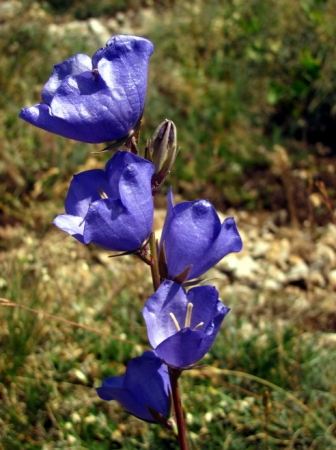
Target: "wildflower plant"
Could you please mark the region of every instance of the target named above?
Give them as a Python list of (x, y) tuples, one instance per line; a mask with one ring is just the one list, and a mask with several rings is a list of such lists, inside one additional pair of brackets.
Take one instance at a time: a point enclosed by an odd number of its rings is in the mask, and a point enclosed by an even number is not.
[[(41, 94), (42, 102), (22, 110), (19, 117), (36, 126), (65, 137), (89, 143), (107, 143), (106, 149), (118, 149), (103, 169), (93, 169), (73, 176), (65, 202), (65, 213), (54, 218), (54, 224), (85, 245), (91, 243), (105, 249), (135, 255), (150, 267), (153, 283), (153, 290), (142, 310), (152, 351), (147, 351), (128, 363), (125, 375), (105, 379), (97, 390), (99, 397), (107, 401), (116, 400), (131, 414), (144, 421), (158, 423), (175, 434), (181, 449), (188, 449), (185, 424), (178, 383), (181, 373), (197, 364), (210, 349), (229, 310), (219, 299), (219, 295), (215, 287), (208, 285), (197, 286), (200, 277), (229, 253), (242, 250), (242, 242), (233, 217), (227, 218), (222, 224), (213, 205), (206, 199), (174, 205), (172, 189), (168, 190), (168, 206), (160, 242), (156, 241), (153, 226), (154, 203), (153, 199), (171, 170), (177, 154), (177, 135), (175, 123), (165, 119), (157, 128), (144, 150), (144, 158), (139, 155), (137, 138), (145, 103), (149, 58), (153, 51), (153, 44), (146, 39), (134, 36), (118, 35), (112, 38), (90, 58), (86, 55), (76, 55), (56, 65)], [(173, 407), (172, 419), (170, 413), (172, 401)], [(195, 285), (187, 290), (189, 284)]]

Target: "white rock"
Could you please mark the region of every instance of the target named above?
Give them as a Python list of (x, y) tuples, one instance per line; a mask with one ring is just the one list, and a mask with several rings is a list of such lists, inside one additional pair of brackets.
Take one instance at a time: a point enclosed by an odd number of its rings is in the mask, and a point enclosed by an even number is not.
[(83, 21), (72, 21), (68, 23), (63, 24), (65, 25), (54, 24), (50, 24), (48, 27), (48, 33), (53, 36), (59, 37), (63, 37), (67, 35), (72, 35), (87, 36), (90, 34), (89, 32), (87, 23)]
[(240, 279), (244, 278), (249, 279), (253, 279), (255, 275), (256, 274), (260, 271), (259, 266), (250, 255), (244, 255), (239, 261), (235, 269), (234, 273), (237, 278)]
[(273, 279), (266, 279), (263, 286), (265, 289), (273, 291), (277, 291), (281, 289), (283, 287), (282, 284)]
[(267, 259), (272, 262), (276, 263), (281, 269), (286, 270), (288, 265), (288, 261), (290, 256), (291, 250), (291, 246), (289, 241), (287, 238), (283, 238), (279, 240), (274, 240), (267, 255)]
[(296, 263), (298, 264), (293, 265), (290, 270), (287, 274), (287, 280), (290, 282), (302, 281), (306, 281), (308, 277), (309, 271), (308, 265), (303, 261), (300, 261)]
[(310, 283), (314, 286), (323, 287), (321, 288), (326, 287), (327, 282), (326, 281), (325, 277), (317, 270), (312, 270), (311, 272), (310, 270), (309, 276), (308, 278)]
[(267, 264), (269, 270), (267, 272), (267, 276), (268, 276), (279, 284), (284, 285), (286, 282), (287, 278), (284, 272), (276, 267), (272, 265)]
[(270, 244), (267, 242), (260, 240), (255, 243), (252, 249), (252, 251), (251, 253), (253, 258), (257, 259), (258, 258), (264, 257), (269, 250), (270, 248)]
[(327, 270), (336, 268), (336, 255), (334, 250), (328, 245), (319, 242), (318, 244), (317, 242), (314, 260), (315, 264), (319, 267), (324, 268)]
[(218, 263), (216, 267), (220, 270), (224, 272), (234, 272), (236, 269), (239, 263), (240, 258), (238, 257), (236, 253), (231, 253), (225, 257), (220, 261)]
[(323, 243), (330, 246), (331, 247), (335, 250), (336, 250), (336, 225), (330, 223), (330, 224), (327, 225), (325, 229), (323, 229), (323, 234), (319, 242)]
[(94, 18), (90, 18), (88, 21), (88, 26), (90, 31), (98, 37), (101, 42), (101, 45), (104, 46), (105, 44), (111, 36), (110, 37), (110, 33), (108, 30), (98, 19)]

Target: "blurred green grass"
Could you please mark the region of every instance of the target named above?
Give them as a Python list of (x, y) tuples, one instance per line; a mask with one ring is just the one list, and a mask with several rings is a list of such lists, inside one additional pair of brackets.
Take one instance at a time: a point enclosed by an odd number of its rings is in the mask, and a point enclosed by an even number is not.
[[(176, 122), (181, 151), (169, 180), (184, 197), (192, 199), (207, 195), (220, 207), (234, 207), (275, 209), (285, 206), (277, 191), (278, 178), (269, 175), (273, 146), (278, 143), (286, 148), (295, 169), (310, 170), (313, 165), (324, 167), (323, 155), (332, 156), (336, 149), (334, 133), (335, 125), (335, 59), (336, 13), (334, 0), (274, 1), (265, 0), (247, 1), (199, 0), (195, 2), (155, 2), (151, 7), (154, 12), (142, 26), (143, 33), (155, 43), (155, 51), (151, 61), (148, 94), (141, 148), (161, 120), (169, 118)], [(119, 9), (127, 22), (127, 11), (133, 11), (133, 16), (151, 2), (130, 1), (108, 2), (23, 2), (18, 14), (2, 20), (0, 31), (1, 62), (0, 67), (0, 136), (2, 144), (0, 171), (3, 181), (0, 194), (2, 209), (6, 209), (15, 216), (18, 204), (28, 201), (37, 179), (52, 167), (58, 168), (57, 181), (66, 181), (79, 165), (84, 163), (89, 151), (100, 148), (65, 140), (24, 124), (17, 116), (21, 107), (40, 102), (40, 92), (55, 63), (77, 52), (93, 53), (101, 43), (94, 33), (80, 29), (78, 19), (98, 16), (107, 19)], [(47, 177), (43, 191), (37, 199), (52, 198), (54, 177)], [(335, 183), (322, 173), (332, 198), (336, 192)], [(69, 22), (76, 25), (60, 32)], [(267, 193), (261, 180), (267, 178)], [(93, 3), (99, 5), (99, 11), (93, 7)]]
[[(101, 147), (71, 142), (25, 124), (17, 118), (20, 108), (40, 101), (40, 92), (54, 64), (77, 52), (93, 53), (99, 46), (96, 35), (80, 35), (75, 31), (59, 36), (46, 31), (51, 23), (59, 26), (74, 19), (79, 20), (149, 6), (160, 13), (146, 25), (145, 34), (154, 42), (156, 49), (152, 59), (142, 145), (160, 121), (168, 117), (176, 122), (181, 150), (169, 180), (187, 200), (206, 194), (219, 205), (242, 206), (250, 209), (270, 207), (273, 185), (269, 184), (265, 199), (258, 184), (253, 191), (243, 181), (256, 174), (268, 174), (273, 144), (285, 145), (295, 167), (318, 152), (318, 142), (330, 156), (335, 148), (329, 132), (335, 125), (335, 67), (336, 5), (333, 0), (273, 1), (208, 0), (159, 2), (122, 1), (50, 2), (22, 1), (18, 13), (0, 20), (0, 137), (1, 141), (0, 182), (0, 295), (12, 301), (92, 327), (108, 335), (104, 336), (17, 308), (0, 305), (0, 449), (97, 449), (176, 448), (173, 440), (154, 426), (145, 424), (127, 415), (117, 404), (99, 401), (93, 389), (106, 376), (123, 373), (126, 361), (140, 353), (148, 341), (139, 310), (151, 289), (149, 274), (144, 274), (142, 264), (126, 259), (102, 264), (98, 252), (61, 237), (48, 224), (60, 212), (70, 177), (81, 169), (101, 164), (109, 156), (88, 154)], [(300, 325), (291, 323), (281, 326), (266, 306), (260, 325), (252, 315), (235, 315), (236, 299), (224, 299), (233, 309), (213, 349), (204, 362), (218, 368), (219, 372), (198, 369), (183, 376), (183, 395), (193, 448), (216, 449), (332, 449), (335, 445), (335, 348), (318, 346), (320, 333), (304, 334)], [(134, 345), (111, 338), (110, 334), (133, 341)], [(246, 325), (252, 322), (253, 332)]]

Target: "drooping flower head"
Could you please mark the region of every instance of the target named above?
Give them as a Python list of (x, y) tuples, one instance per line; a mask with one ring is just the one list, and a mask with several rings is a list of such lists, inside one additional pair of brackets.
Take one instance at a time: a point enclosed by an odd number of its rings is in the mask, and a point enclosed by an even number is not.
[(183, 369), (187, 368), (199, 361), (209, 350), (220, 328), (222, 322), (229, 310), (223, 303), (218, 300), (218, 292), (213, 286), (202, 286), (191, 288), (187, 294), (182, 285), (166, 279), (155, 293), (146, 301), (143, 311), (143, 316), (146, 323), (149, 341), (158, 356), (167, 364), (173, 367)]
[(136, 125), (141, 117), (145, 103), (149, 59), (153, 51), (153, 44), (146, 39), (140, 37), (128, 35), (116, 35), (109, 39), (105, 47), (98, 50), (91, 58), (84, 54), (78, 54), (56, 65), (49, 80), (42, 90), (41, 95), (43, 102), (21, 110), (20, 117), (30, 123), (40, 128), (67, 138), (89, 143), (102, 143), (120, 139), (127, 136)]
[(142, 420), (150, 422), (157, 422), (155, 411), (164, 418), (168, 419), (170, 411), (170, 398), (169, 393), (170, 389), (170, 385), (167, 367), (162, 362), (152, 351), (146, 351), (142, 356), (135, 358), (129, 362), (124, 376), (109, 377), (103, 381), (102, 387), (96, 389), (100, 398), (104, 400), (116, 400), (130, 413)]
[(153, 164), (146, 160), (129, 152), (119, 151), (107, 162), (105, 170), (97, 169), (86, 171), (74, 176), (65, 201), (66, 214), (57, 216), (53, 223), (58, 227), (71, 235), (84, 244), (93, 243), (102, 248), (114, 251), (133, 251), (139, 248), (149, 236), (152, 229), (153, 217), (153, 204), (151, 190), (151, 179), (155, 169)]
[(205, 200), (182, 202), (174, 206), (172, 190), (168, 191), (168, 201), (167, 212), (160, 242), (160, 250), (164, 249), (168, 272), (164, 278), (174, 279), (176, 277), (190, 266), (190, 268), (187, 278), (188, 280), (199, 277), (216, 264), (225, 256), (231, 252), (239, 252), (242, 248), (242, 242), (234, 220), (232, 217), (226, 219), (222, 224), (214, 207), (209, 201)]

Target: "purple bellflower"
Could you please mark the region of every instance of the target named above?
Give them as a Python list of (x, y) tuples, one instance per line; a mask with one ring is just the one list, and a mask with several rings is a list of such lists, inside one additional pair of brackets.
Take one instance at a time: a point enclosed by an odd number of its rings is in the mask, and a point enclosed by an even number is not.
[(128, 35), (116, 35), (109, 39), (105, 47), (98, 50), (91, 58), (84, 54), (78, 54), (56, 65), (49, 80), (42, 89), (41, 95), (43, 102), (21, 110), (19, 117), (36, 126), (64, 137), (88, 143), (102, 143), (120, 139), (128, 136), (141, 118), (145, 103), (149, 59), (153, 51), (153, 44), (145, 38)]
[(191, 288), (187, 294), (185, 289), (179, 284), (169, 280), (165, 280), (158, 289), (146, 302), (142, 313), (146, 323), (149, 341), (156, 353), (166, 364), (175, 368), (186, 369), (200, 360), (210, 348), (220, 328), (222, 322), (229, 310), (223, 303), (218, 300), (218, 293), (214, 286), (202, 286)]
[(127, 366), (125, 375), (110, 377), (103, 381), (102, 387), (96, 389), (100, 398), (104, 400), (117, 400), (128, 412), (142, 420), (150, 422), (156, 422), (159, 415), (166, 419), (170, 416), (170, 398), (169, 393), (170, 389), (170, 385), (167, 367), (162, 362), (153, 351), (146, 351), (142, 356), (132, 359)]
[(119, 151), (107, 162), (105, 170), (97, 169), (86, 171), (74, 176), (65, 201), (66, 214), (57, 216), (53, 222), (56, 226), (65, 231), (84, 244), (92, 243), (107, 250), (116, 251), (134, 251), (140, 248), (151, 232), (153, 220), (153, 204), (151, 192), (151, 179), (155, 169), (154, 165), (146, 160), (129, 152)]
[(182, 202), (174, 206), (172, 190), (170, 189), (168, 193), (168, 201), (167, 212), (160, 242), (160, 250), (162, 250), (164, 245), (165, 260), (167, 264), (167, 273), (163, 278), (173, 279), (190, 267), (188, 274), (186, 279), (190, 280), (199, 277), (216, 264), (225, 256), (229, 253), (242, 251), (242, 241), (234, 220), (232, 217), (226, 219), (222, 224), (214, 207), (209, 201), (205, 200)]

